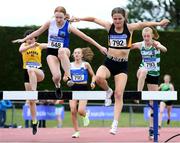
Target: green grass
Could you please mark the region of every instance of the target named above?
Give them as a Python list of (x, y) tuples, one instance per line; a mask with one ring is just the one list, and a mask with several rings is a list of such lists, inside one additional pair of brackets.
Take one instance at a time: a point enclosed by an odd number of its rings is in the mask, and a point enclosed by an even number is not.
[[(148, 121), (145, 121), (142, 113), (133, 113), (132, 115), (132, 119), (130, 122), (130, 117), (129, 113), (122, 113), (121, 116), (119, 123), (119, 126), (122, 127), (127, 127), (131, 126), (136, 127), (147, 127), (148, 125)], [(90, 125), (90, 127), (108, 127), (110, 126), (112, 121), (110, 120), (91, 120)], [(18, 125), (22, 125), (24, 128), (24, 120), (22, 116), (22, 110), (20, 109), (15, 109), (14, 116), (14, 123), (16, 123)], [(71, 117), (70, 112), (66, 111), (65, 113), (65, 117), (63, 121), (63, 127), (72, 127)], [(7, 119), (6, 124), (11, 124), (12, 118), (12, 111), (10, 108), (7, 112)], [(57, 122), (54, 120), (47, 120), (46, 124), (48, 128), (49, 127), (56, 127)], [(180, 122), (176, 121), (171, 121), (170, 127), (180, 127)], [(79, 115), (78, 119), (79, 121), (79, 126), (82, 127), (82, 125), (83, 127), (82, 120)], [(167, 126), (166, 122), (163, 122), (163, 126), (167, 127)]]

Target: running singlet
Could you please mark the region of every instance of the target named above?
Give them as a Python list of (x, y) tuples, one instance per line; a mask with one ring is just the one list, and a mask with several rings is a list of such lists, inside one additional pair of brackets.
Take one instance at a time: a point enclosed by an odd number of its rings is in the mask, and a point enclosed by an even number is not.
[(126, 23), (124, 23), (123, 33), (122, 31), (122, 33), (118, 33), (115, 31), (115, 27), (114, 24), (112, 24), (110, 29), (108, 33), (108, 45), (110, 48), (119, 49), (129, 49), (131, 47), (132, 41), (132, 35), (129, 31)]
[(31, 48), (29, 49), (23, 52), (22, 52), (23, 68), (23, 69), (34, 68), (38, 68), (42, 67), (41, 60), (41, 54), (42, 48), (41, 50), (40, 46), (35, 46), (37, 47)]
[(64, 48), (62, 47), (68, 48), (69, 46), (69, 32), (68, 30), (69, 26), (69, 22), (66, 20), (65, 19), (64, 24), (63, 26), (59, 28), (58, 26), (57, 28), (56, 20), (54, 19), (53, 18), (50, 22), (50, 24), (48, 32), (48, 48), (58, 49), (59, 48)]
[(142, 46), (140, 50), (141, 52), (142, 57), (142, 61), (140, 65), (140, 67), (144, 67), (148, 70), (148, 74), (152, 76), (159, 76), (160, 74), (160, 50), (158, 50), (154, 47), (150, 46), (152, 47), (147, 48), (146, 49), (145, 44), (146, 43), (142, 42)]
[(161, 86), (161, 91), (170, 91), (171, 89), (170, 88), (170, 84), (163, 83)]
[(71, 72), (71, 77), (72, 81), (76, 83), (79, 83), (84, 82), (82, 83), (86, 82), (87, 84), (88, 80), (88, 71), (85, 66), (85, 63), (87, 62), (82, 62), (81, 66), (79, 67), (75, 67), (74, 62), (72, 62), (71, 65), (70, 74)]

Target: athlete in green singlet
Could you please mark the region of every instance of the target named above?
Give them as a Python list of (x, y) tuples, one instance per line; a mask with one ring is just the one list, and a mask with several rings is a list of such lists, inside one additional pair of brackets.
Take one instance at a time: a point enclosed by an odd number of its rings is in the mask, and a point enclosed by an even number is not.
[[(170, 119), (172, 107), (172, 101), (161, 101), (160, 104), (159, 120), (159, 128), (161, 128), (162, 124), (163, 113), (165, 108), (167, 108), (168, 118), (167, 122), (168, 126), (170, 123)], [(159, 88), (159, 90), (164, 91), (174, 91), (174, 87), (172, 83), (171, 82), (171, 76), (167, 74), (165, 75), (164, 76), (164, 83), (161, 84)]]

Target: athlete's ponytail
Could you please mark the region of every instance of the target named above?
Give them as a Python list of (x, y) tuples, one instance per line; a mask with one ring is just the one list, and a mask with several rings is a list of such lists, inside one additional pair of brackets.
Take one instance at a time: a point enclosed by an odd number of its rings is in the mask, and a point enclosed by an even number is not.
[(70, 16), (67, 12), (64, 19), (66, 20), (70, 20)]
[(91, 62), (89, 61), (93, 61), (92, 60), (94, 56), (94, 54), (91, 48), (89, 47), (85, 47), (87, 48), (82, 48), (83, 60)]
[(159, 37), (159, 35), (156, 29), (154, 28), (156, 27), (151, 26), (150, 28), (152, 29), (153, 35), (153, 39), (157, 40)]

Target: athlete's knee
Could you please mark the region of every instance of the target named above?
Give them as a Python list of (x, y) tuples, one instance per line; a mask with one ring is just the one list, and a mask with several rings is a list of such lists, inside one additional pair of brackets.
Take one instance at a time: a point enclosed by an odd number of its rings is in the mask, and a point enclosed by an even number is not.
[(30, 76), (35, 74), (34, 70), (30, 68), (28, 69), (27, 70), (27, 71), (29, 75)]
[(85, 111), (82, 109), (78, 109), (78, 114), (82, 116), (83, 114), (84, 116)]
[(58, 56), (60, 59), (63, 58), (65, 58), (63, 57), (67, 54), (66, 53), (65, 49), (61, 48), (58, 50)]
[(77, 114), (77, 109), (75, 108), (70, 107), (72, 108), (70, 109), (71, 111), (72, 116), (73, 115)]
[(97, 84), (101, 84), (103, 82), (104, 78), (100, 76), (97, 75), (96, 78), (96, 82)]
[(114, 94), (115, 99), (123, 101), (123, 92), (116, 90), (115, 89)]
[(35, 104), (37, 103), (33, 100), (30, 100), (29, 103), (30, 107), (31, 106)]
[(142, 70), (141, 71), (139, 77), (142, 78), (146, 78), (148, 71), (144, 69)]

